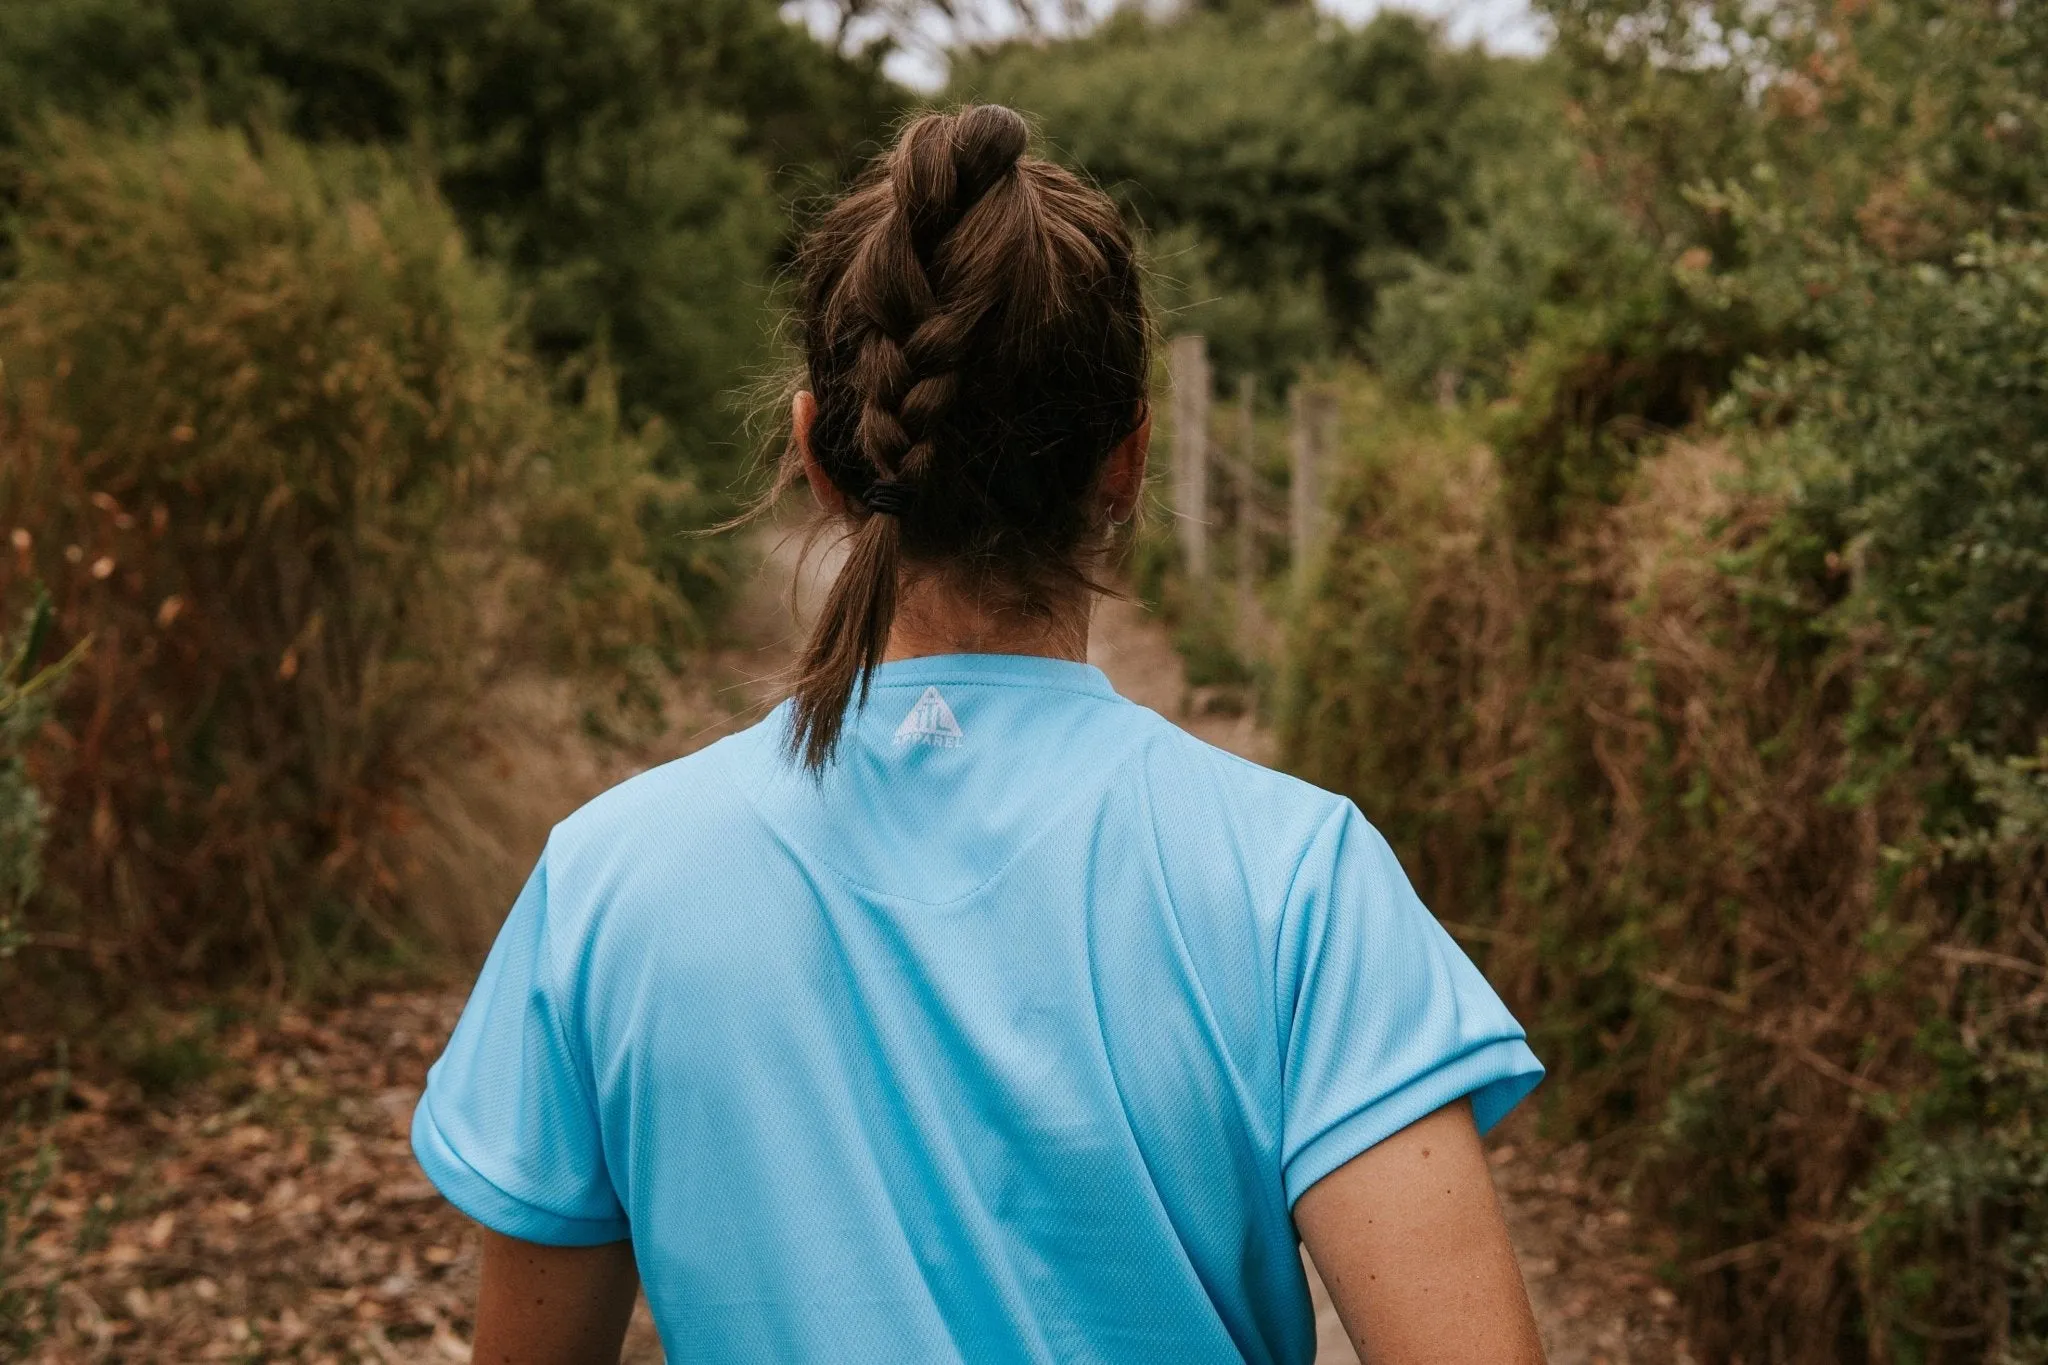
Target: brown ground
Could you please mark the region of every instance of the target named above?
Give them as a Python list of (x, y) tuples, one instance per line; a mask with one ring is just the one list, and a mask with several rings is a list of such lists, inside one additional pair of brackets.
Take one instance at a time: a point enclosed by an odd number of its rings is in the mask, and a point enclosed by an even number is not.
[[(261, 1005), (224, 1024), (216, 1011), (164, 1015), (156, 1025), (165, 1041), (187, 1036), (203, 1066), (169, 1094), (146, 1095), (130, 1068), (84, 1057), (73, 1074), (43, 1038), (0, 1034), (0, 1088), (26, 1104), (0, 1136), (0, 1362), (334, 1361), (466, 1362), (478, 1245), (470, 1224), (441, 1201), (411, 1162), (406, 1130), (422, 1079), (462, 1004), (459, 991), (378, 993), (348, 1007), (308, 1011)], [(1492, 1160), (1553, 1365), (1643, 1365), (1692, 1359), (1676, 1335), (1672, 1297), (1656, 1285), (1625, 1216), (1580, 1175), (1580, 1153), (1539, 1142), (1526, 1120), (1511, 1120), (1492, 1141)], [(467, 781), (494, 795), (437, 821), (442, 842), (423, 856), (422, 880), (445, 888), (455, 917), (477, 917), (476, 904), (505, 904), (551, 819), (638, 764), (573, 738), (536, 744), (534, 729), (564, 702), (538, 685), (511, 700)], [(1091, 655), (1125, 694), (1177, 719), (1208, 740), (1256, 759), (1271, 757), (1269, 735), (1227, 695), (1189, 692), (1164, 630), (1127, 604), (1106, 605)], [(694, 692), (677, 698), (670, 732), (646, 746), (650, 754), (675, 754), (747, 720), (767, 695), (788, 636), (766, 593), (749, 615), (764, 626), (755, 642), (722, 655)], [(1322, 1363), (1356, 1361), (1318, 1285)], [(644, 1312), (625, 1353), (632, 1363), (661, 1360)], [(480, 926), (455, 924), (450, 938), (473, 946)], [(466, 848), (485, 873), (465, 878), (458, 870)]]

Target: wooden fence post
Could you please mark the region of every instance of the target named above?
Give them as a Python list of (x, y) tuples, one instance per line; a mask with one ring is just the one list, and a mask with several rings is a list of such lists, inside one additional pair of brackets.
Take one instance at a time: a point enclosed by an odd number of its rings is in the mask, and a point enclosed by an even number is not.
[(1174, 337), (1169, 350), (1169, 376), (1173, 408), (1173, 502), (1186, 570), (1195, 581), (1206, 580), (1209, 572), (1208, 537), (1209, 496), (1207, 443), (1211, 380), (1205, 337), (1196, 333)]
[(1291, 394), (1292, 436), (1291, 517), (1293, 568), (1298, 586), (1305, 583), (1323, 532), (1322, 483), (1327, 461), (1335, 446), (1337, 409), (1333, 394), (1298, 383)]

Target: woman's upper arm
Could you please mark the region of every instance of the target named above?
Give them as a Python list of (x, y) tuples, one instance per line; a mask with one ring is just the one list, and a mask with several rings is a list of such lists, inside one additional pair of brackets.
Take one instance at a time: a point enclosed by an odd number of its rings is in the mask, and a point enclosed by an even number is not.
[(472, 1359), (475, 1365), (616, 1365), (640, 1283), (630, 1241), (583, 1246), (549, 1246), (517, 1240), (486, 1229)]
[(1544, 1355), (1468, 1103), (1461, 1100), (1415, 1122), (1328, 1173), (1301, 1194), (1294, 1207), (1295, 1223), (1361, 1358), (1380, 1365), (1539, 1365)]

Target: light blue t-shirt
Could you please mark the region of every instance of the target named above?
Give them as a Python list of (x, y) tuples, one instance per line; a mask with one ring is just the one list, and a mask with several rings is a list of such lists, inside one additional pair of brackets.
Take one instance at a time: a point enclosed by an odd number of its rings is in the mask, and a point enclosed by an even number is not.
[(457, 1206), (493, 1230), (540, 1244), (590, 1244), (630, 1238), (664, 1348), (673, 1362), (1155, 1362), (1310, 1362), (1313, 1317), (1289, 1210), (1303, 1189), (1376, 1142), (1463, 1095), (1489, 1128), (1543, 1073), (1514, 1018), (1414, 894), (1387, 844), (1348, 801), (1216, 750), (1118, 695), (1095, 667), (1035, 657), (960, 655), (884, 664), (822, 782), (783, 758), (787, 705), (753, 728), (617, 786), (560, 824), (507, 921), (414, 1118), (413, 1144), (426, 1173)]

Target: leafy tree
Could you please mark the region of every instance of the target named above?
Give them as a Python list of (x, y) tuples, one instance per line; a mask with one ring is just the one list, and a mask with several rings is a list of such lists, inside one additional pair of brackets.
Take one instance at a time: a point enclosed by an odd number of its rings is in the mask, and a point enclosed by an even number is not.
[(1443, 244), (1475, 158), (1467, 116), (1497, 63), (1481, 54), (1445, 52), (1430, 27), (1408, 16), (1386, 14), (1360, 30), (1347, 29), (1294, 6), (1224, 6), (1162, 22), (1122, 12), (1085, 39), (1048, 46), (1016, 42), (960, 60), (952, 89), (957, 95), (1001, 100), (1035, 115), (1054, 150), (1095, 176), (1173, 249), (1160, 253), (1162, 269), (1183, 282), (1190, 324), (1208, 329), (1220, 353), (1219, 369), (1284, 369), (1316, 354), (1361, 344), (1381, 286), (1404, 254), (1435, 252)]
[(576, 622), (574, 648), (644, 646), (687, 624), (671, 593), (651, 579), (634, 529), (645, 506), (685, 494), (647, 475), (647, 452), (602, 409), (565, 410), (513, 339), (502, 278), (464, 253), (454, 219), (429, 183), (395, 172), (382, 154), (185, 124), (137, 137), (61, 123), (32, 152), (16, 234), (17, 270), (0, 300), (0, 526), (10, 529), (0, 595), (47, 584), (57, 650), (91, 637), (94, 667), (73, 676), (55, 711), (64, 731), (90, 744), (46, 743), (48, 911), (55, 924), (111, 946), (134, 981), (266, 970), (276, 979), (399, 934), (396, 843), (411, 782), (460, 738), (481, 688), (505, 657), (546, 654), (562, 621)]
[[(1496, 970), (1522, 980), (1560, 1076), (1560, 1114), (1584, 1134), (1626, 1128), (1634, 1197), (1677, 1238), (1697, 1348), (1716, 1358), (2048, 1361), (2047, 1022), (2037, 972), (2048, 923), (2048, 555), (2048, 8), (1990, 0), (1791, 1), (1547, 0), (1559, 37), (1517, 129), (1489, 144), (1444, 250), (1379, 295), (1373, 346), (1388, 378), (1425, 391), (1447, 373), (1473, 411), (1429, 415), (1452, 433), (1418, 449), (1379, 414), (1339, 503), (1347, 519), (1303, 626), (1292, 746), (1299, 762), (1382, 802), (1450, 903), (1497, 914)], [(1468, 475), (1459, 461), (1483, 431), (1485, 466)]]
[[(739, 421), (728, 397), (766, 355), (760, 309), (786, 223), (778, 200), (832, 183), (878, 133), (900, 101), (873, 59), (840, 57), (782, 18), (769, 0), (252, 0), (26, 0), (0, 8), (0, 132), (29, 128), (53, 110), (134, 121), (197, 105), (216, 121), (285, 128), (304, 137), (422, 150), (473, 245), (509, 266), (529, 297), (530, 339), (559, 362), (602, 352), (630, 422), (658, 418), (666, 429), (662, 465), (722, 488), (737, 466)], [(667, 536), (672, 570), (687, 581), (712, 565)]]

